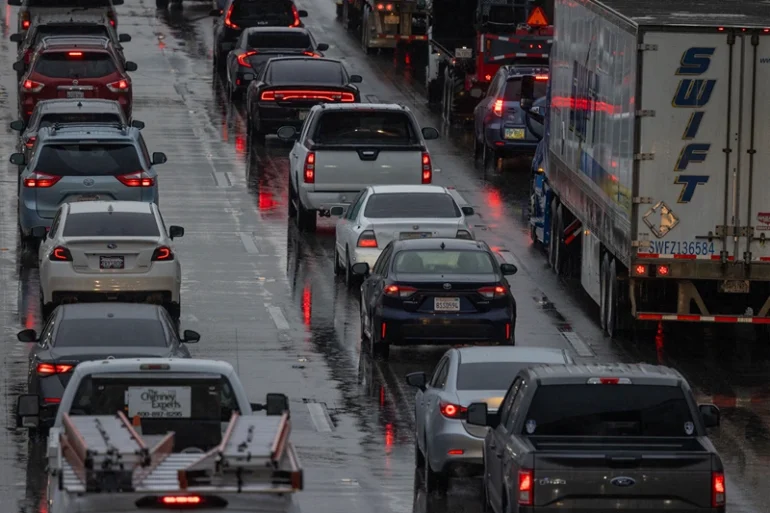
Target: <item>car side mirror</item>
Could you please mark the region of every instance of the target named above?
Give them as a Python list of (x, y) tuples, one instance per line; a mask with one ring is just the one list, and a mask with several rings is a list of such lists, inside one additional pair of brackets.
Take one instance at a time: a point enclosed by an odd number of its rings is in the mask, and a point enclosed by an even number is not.
[(26, 158), (24, 154), (22, 153), (13, 153), (10, 157), (9, 159), (12, 164), (14, 164), (18, 166), (22, 166), (26, 165)]
[(504, 276), (514, 275), (518, 272), (518, 268), (513, 264), (508, 263), (504, 263), (500, 265), (501, 271)]
[(486, 403), (472, 403), (468, 406), (467, 413), (467, 422), (472, 425), (483, 426), (492, 426), (492, 419), (488, 412), (488, 407)]
[(169, 226), (169, 238), (171, 239), (180, 238), (184, 236), (185, 231), (183, 227), (174, 225)]
[(140, 130), (142, 130), (146, 126), (144, 122), (142, 121), (137, 120), (133, 120), (131, 123), (131, 126)]
[(359, 75), (351, 75), (349, 78), (349, 83), (362, 83), (363, 81), (363, 77)]
[(10, 123), (10, 128), (15, 131), (22, 132), (24, 131), (26, 127), (26, 123), (22, 120), (15, 120)]
[(316, 47), (317, 50), (320, 51), (327, 51), (329, 48), (329, 44), (323, 43), (319, 43)]
[(281, 415), (284, 413), (289, 411), (289, 403), (288, 398), (285, 394), (277, 393), (268, 393), (266, 396), (266, 403), (265, 407), (267, 415)]
[(131, 61), (127, 61), (124, 66), (125, 71), (129, 72), (133, 72), (138, 70), (138, 66), (136, 63)]
[(288, 142), (296, 141), (298, 137), (298, 132), (295, 127), (291, 126), (283, 126), (278, 129), (277, 134), (279, 138), (283, 141)]
[(304, 18), (308, 16), (308, 12), (305, 10), (298, 10), (298, 15), (300, 18)]
[(706, 428), (714, 428), (720, 426), (720, 419), (721, 415), (720, 411), (718, 407), (712, 404), (700, 404), (698, 408), (703, 421)]
[(120, 43), (129, 42), (133, 39), (132, 38), (130, 35), (126, 34), (119, 34), (118, 39), (118, 40)]
[(344, 215), (345, 209), (344, 207), (340, 206), (334, 206), (330, 208), (330, 214), (333, 216), (340, 216)]
[(256, 77), (254, 74), (250, 73), (245, 73), (243, 76), (244, 81), (245, 81), (249, 82), (254, 80)]
[(26, 329), (17, 333), (17, 337), (18, 341), (23, 342), (36, 342), (38, 339), (38, 335), (34, 329)]
[(21, 6), (22, 4), (22, 0), (8, 0), (7, 3), (10, 6)]
[(21, 61), (17, 61), (15, 62), (14, 62), (12, 67), (14, 71), (20, 72), (24, 72), (26, 68), (25, 62)]
[(439, 138), (439, 134), (438, 130), (432, 127), (423, 127), (421, 131), (424, 139), (427, 140), (434, 140)]
[(427, 381), (427, 377), (425, 372), (415, 372), (406, 375), (406, 380), (409, 385), (416, 388), (420, 389), (421, 391), (425, 391)]
[(217, 17), (221, 16), (222, 12), (222, 10), (218, 9), (213, 9), (209, 11), (209, 16)]
[(200, 338), (201, 338), (199, 333), (193, 330), (184, 330), (183, 335), (182, 342), (189, 343), (195, 343), (199, 342)]
[(9, 38), (11, 42), (19, 43), (23, 41), (24, 39), (24, 35), (20, 33), (14, 33)]
[(167, 161), (167, 156), (162, 152), (154, 152), (152, 155), (152, 164), (155, 165), (165, 164)]
[(17, 427), (29, 427), (34, 428), (38, 426), (39, 418), (39, 395), (20, 395), (17, 400), (16, 417), (16, 423)]
[(467, 206), (462, 206), (461, 209), (462, 213), (467, 216), (471, 216), (475, 214), (475, 209), (474, 211), (473, 207)]
[(48, 234), (48, 230), (43, 226), (36, 226), (31, 229), (31, 234), (34, 238), (38, 239), (42, 239), (41, 240), (46, 238)]
[(351, 268), (352, 273), (357, 276), (369, 276), (369, 264), (365, 262), (360, 262), (355, 264)]
[(521, 108), (526, 111), (530, 111), (532, 109), (533, 105), (533, 100), (529, 98), (521, 98), (519, 103)]

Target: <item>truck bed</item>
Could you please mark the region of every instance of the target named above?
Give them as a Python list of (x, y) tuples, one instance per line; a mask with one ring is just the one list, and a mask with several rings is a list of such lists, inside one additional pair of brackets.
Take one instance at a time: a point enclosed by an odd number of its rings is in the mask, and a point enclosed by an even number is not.
[(579, 437), (535, 436), (528, 439), (537, 451), (593, 451), (612, 452), (617, 451), (656, 452), (709, 452), (697, 438), (687, 437), (656, 438), (640, 437)]

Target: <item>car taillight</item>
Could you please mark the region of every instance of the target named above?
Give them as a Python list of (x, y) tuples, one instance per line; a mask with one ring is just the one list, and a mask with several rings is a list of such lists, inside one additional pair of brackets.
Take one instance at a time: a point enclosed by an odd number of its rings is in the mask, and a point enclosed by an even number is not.
[(42, 376), (48, 376), (56, 374), (62, 374), (66, 373), (71, 372), (74, 367), (73, 365), (65, 364), (39, 363), (37, 366), (37, 373)]
[(530, 506), (533, 505), (534, 491), (534, 470), (522, 469), (518, 471), (518, 505)]
[(115, 93), (122, 92), (126, 92), (130, 89), (130, 85), (128, 80), (123, 79), (107, 84), (106, 86), (110, 91)]
[(310, 51), (305, 51), (304, 50), (303, 55), (312, 57), (316, 58), (320, 58), (321, 56), (318, 54), (314, 52)]
[(25, 143), (25, 144), (27, 148), (31, 148), (33, 147), (37, 137), (33, 136), (28, 138), (27, 139)]
[(721, 472), (712, 472), (712, 508), (720, 507), (726, 505), (726, 486), (724, 474)]
[(280, 91), (266, 91), (261, 94), (260, 101), (276, 101), (299, 100), (318, 100), (330, 102), (335, 102), (352, 103), (356, 101), (355, 94), (348, 92), (316, 90), (284, 90)]
[(22, 23), (22, 29), (25, 30), (29, 29), (31, 23), (29, 17), (30, 19), (29, 11), (21, 13)]
[(231, 21), (231, 17), (233, 12), (234, 6), (232, 3), (228, 10), (225, 17), (224, 24), (228, 27), (232, 29), (238, 29), (239, 27)]
[(505, 297), (506, 293), (505, 287), (499, 285), (497, 286), (493, 286), (483, 287), (478, 289), (478, 293), (487, 299), (492, 299), (496, 298)]
[(155, 185), (155, 180), (142, 171), (116, 176), (115, 178), (127, 187), (151, 187)]
[(56, 246), (51, 252), (49, 256), (49, 260), (52, 261), (70, 262), (73, 261), (72, 256), (70, 252), (66, 247), (62, 246)]
[(314, 183), (315, 177), (315, 152), (309, 152), (306, 157), (304, 167), (303, 177), (304, 183)]
[(494, 102), (492, 111), (494, 115), (498, 117), (502, 117), (503, 112), (504, 102), (502, 99), (499, 99)]
[(203, 501), (200, 496), (165, 496), (161, 498), (161, 502), (165, 505), (194, 505), (199, 504)]
[(389, 285), (384, 288), (384, 294), (391, 297), (396, 297), (404, 299), (409, 297), (413, 295), (417, 292), (416, 288), (407, 286), (399, 285)]
[(43, 89), (45, 84), (34, 81), (27, 79), (22, 84), (22, 91), (29, 93), (38, 93)]
[(422, 161), (422, 184), (430, 184), (432, 181), (432, 164), (430, 154), (427, 152), (423, 152), (421, 157)]
[(460, 419), (465, 418), (467, 412), (467, 408), (462, 406), (450, 403), (440, 402), (440, 411), (443, 416), (447, 418), (454, 419)]
[(23, 182), (24, 187), (33, 188), (47, 188), (51, 187), (61, 180), (61, 176), (56, 176), (38, 172), (33, 172), (29, 177), (24, 179)]
[(294, 20), (291, 26), (292, 27), (299, 27), (301, 24), (301, 22), (298, 10), (296, 6), (292, 5), (292, 11), (294, 18)]
[(169, 247), (165, 246), (159, 246), (154, 252), (152, 256), (152, 261), (169, 261), (174, 260), (174, 255), (172, 251)]
[(358, 239), (357, 243), (357, 247), (366, 248), (377, 248), (378, 246), (376, 238), (374, 231), (370, 230), (365, 230), (367, 231), (362, 232)]
[(472, 235), (469, 231), (465, 230), (458, 230), (456, 234), (456, 238), (458, 239), (473, 240), (473, 236)]
[(237, 61), (239, 65), (239, 66), (244, 67), (252, 68), (251, 64), (247, 61), (248, 58), (254, 55), (258, 54), (258, 52), (256, 51), (248, 51), (244, 53), (237, 56)]

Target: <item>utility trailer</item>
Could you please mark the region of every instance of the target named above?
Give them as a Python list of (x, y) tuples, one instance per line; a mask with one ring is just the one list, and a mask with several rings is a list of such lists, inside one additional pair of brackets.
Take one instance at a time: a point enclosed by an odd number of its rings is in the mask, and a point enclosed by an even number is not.
[(426, 32), (428, 11), (424, 0), (338, 0), (337, 7), (337, 13), (346, 29), (353, 31), (360, 36), (362, 49), (368, 54), (372, 49), (389, 48), (393, 49), (402, 44), (408, 44), (414, 41), (428, 41)]
[(546, 179), (534, 175), (532, 237), (547, 243), (551, 264), (558, 273), (579, 276), (584, 289), (599, 306), (601, 327), (609, 334), (633, 327), (636, 321), (770, 324), (770, 208), (768, 126), (770, 104), (764, 100), (770, 77), (770, 5), (758, 2), (730, 2), (707, 0), (672, 8), (669, 0), (616, 0), (588, 1), (556, 0), (554, 21), (558, 31), (553, 43), (545, 159), (541, 166)]
[(428, 31), (429, 38), (426, 71), (426, 84), (429, 102), (441, 107), (444, 119), (449, 122), (472, 118), (474, 109), (486, 92), (492, 79), (503, 64), (524, 64), (534, 66), (547, 66), (553, 34), (553, 26), (550, 22), (553, 0), (515, 0), (511, 3), (504, 0), (447, 0), (432, 4), (431, 21)]
[(299, 460), (289, 439), (291, 430), (289, 413), (265, 417), (233, 413), (219, 444), (208, 452), (183, 450), (174, 453), (175, 433), (142, 436), (139, 418), (133, 423), (119, 410), (114, 416), (84, 416), (63, 414), (61, 429), (49, 439), (47, 456), (49, 469), (48, 494), (50, 513), (82, 513), (112, 511), (163, 511), (169, 508), (193, 508), (201, 513), (218, 510), (248, 513), (254, 510), (256, 496), (262, 496), (279, 510), (291, 494), (303, 488), (303, 474)]

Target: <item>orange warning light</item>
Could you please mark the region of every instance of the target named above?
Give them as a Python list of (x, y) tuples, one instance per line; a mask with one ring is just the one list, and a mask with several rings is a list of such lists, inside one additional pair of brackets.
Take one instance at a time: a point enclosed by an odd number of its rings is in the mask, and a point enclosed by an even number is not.
[(540, 7), (535, 7), (530, 14), (527, 20), (527, 24), (531, 27), (541, 27), (548, 26), (549, 23), (542, 8)]

